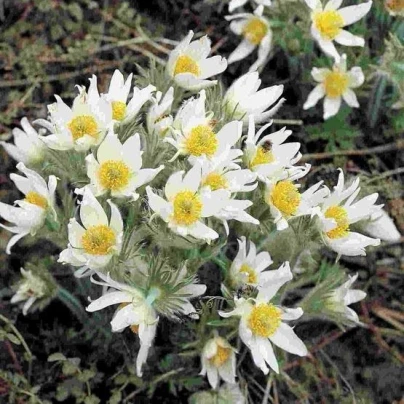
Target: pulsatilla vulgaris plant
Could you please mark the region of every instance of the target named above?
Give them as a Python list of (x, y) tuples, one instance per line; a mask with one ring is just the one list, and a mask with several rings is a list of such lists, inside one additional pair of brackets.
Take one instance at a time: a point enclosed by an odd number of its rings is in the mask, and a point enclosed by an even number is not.
[[(215, 77), (227, 68), (226, 58), (211, 55), (210, 38), (195, 39), (192, 31), (172, 51), (164, 68), (152, 65), (139, 76), (124, 76), (119, 70), (113, 73), (106, 93), (99, 93), (97, 77), (91, 76), (89, 88), (78, 87), (78, 93), (71, 106), (56, 94), (56, 103), (48, 105), (48, 117), (35, 120), (36, 129), (24, 118), (19, 129), (14, 129), (14, 144), (2, 144), (16, 161), (19, 174), (10, 174), (22, 197), (12, 205), (0, 203), (0, 215), (7, 223), (0, 225), (13, 234), (6, 249), (9, 254), (16, 244), (45, 238), (54, 242), (61, 250), (57, 260), (81, 282), (91, 276), (92, 287), (87, 308), (87, 317), (108, 316), (113, 333), (132, 332), (132, 349), (137, 352), (134, 368), (139, 377), (150, 373), (149, 355), (154, 349), (162, 322), (175, 322), (188, 338), (185, 344), (171, 348), (178, 353), (192, 346), (200, 359), (200, 374), (206, 377), (217, 397), (225, 402), (243, 402), (244, 395), (237, 385), (238, 375), (247, 357), (265, 374), (281, 371), (284, 352), (305, 357), (311, 343), (302, 339), (295, 325), (319, 316), (344, 326), (360, 324), (358, 316), (349, 306), (365, 297), (365, 293), (351, 288), (357, 276), (312, 274), (317, 285), (299, 301), (294, 292), (299, 286), (301, 258), (322, 248), (334, 251), (336, 257), (365, 255), (368, 247), (378, 245), (386, 232), (376, 230), (390, 225), (376, 195), (360, 196), (359, 178), (349, 178), (339, 169), (337, 182), (333, 187), (320, 181), (309, 187), (302, 182), (312, 166), (301, 163), (300, 143), (288, 140), (293, 132), (285, 127), (273, 129), (269, 120), (284, 103), (282, 85), (259, 89), (261, 82), (256, 67), (264, 63), (270, 48), (272, 32), (263, 15), (263, 7), (271, 2), (255, 2), (260, 4), (256, 13), (230, 16), (232, 30), (243, 37), (241, 45), (230, 58), (234, 63), (258, 48), (258, 60), (249, 73), (235, 80), (226, 92)], [(361, 70), (347, 71), (345, 56), (336, 60), (334, 69), (313, 69), (313, 78), (318, 84), (304, 107), (312, 107), (324, 96), (325, 118), (336, 113), (343, 99), (351, 106), (358, 104), (352, 90), (363, 82)], [(318, 1), (306, 1), (311, 10), (314, 38), (325, 52), (338, 57), (333, 41), (346, 45), (363, 45), (341, 28), (355, 22), (368, 11), (368, 2), (352, 17), (346, 9), (322, 8)], [(54, 277), (39, 271), (22, 269), (22, 277), (11, 303), (21, 303), (24, 314), (49, 302), (58, 286)], [(207, 267), (221, 273), (215, 285), (200, 282)], [(141, 88), (132, 82), (143, 83), (149, 78), (154, 80)], [(288, 243), (278, 243), (285, 233)], [(232, 9), (244, 3), (232, 1)]]

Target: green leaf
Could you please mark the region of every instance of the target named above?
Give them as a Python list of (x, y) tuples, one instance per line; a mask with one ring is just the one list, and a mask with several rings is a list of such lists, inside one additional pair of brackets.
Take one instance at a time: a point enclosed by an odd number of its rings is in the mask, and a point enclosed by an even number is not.
[(85, 404), (98, 404), (100, 403), (100, 399), (94, 395), (93, 395), (86, 397), (84, 401)]
[(118, 385), (122, 385), (127, 382), (128, 378), (127, 375), (123, 374), (119, 374), (119, 375), (115, 377), (114, 382), (114, 383)]
[(8, 339), (8, 340), (17, 345), (20, 345), (21, 343), (19, 339), (13, 334), (11, 333), (7, 333), (7, 335), (6, 335)]
[(48, 362), (64, 361), (68, 359), (61, 353), (52, 353), (48, 358)]
[(69, 394), (69, 392), (67, 388), (63, 385), (59, 385), (57, 388), (56, 395), (56, 400), (59, 401), (63, 401), (68, 398)]
[(62, 371), (64, 375), (69, 376), (74, 374), (78, 371), (78, 367), (73, 363), (69, 360), (66, 360), (63, 364)]
[(85, 370), (77, 376), (77, 379), (83, 382), (86, 382), (93, 378), (96, 374), (96, 372), (92, 369), (87, 369)]
[(121, 403), (122, 399), (122, 394), (119, 390), (115, 390), (117, 391), (114, 391), (108, 402), (108, 404), (117, 404)]

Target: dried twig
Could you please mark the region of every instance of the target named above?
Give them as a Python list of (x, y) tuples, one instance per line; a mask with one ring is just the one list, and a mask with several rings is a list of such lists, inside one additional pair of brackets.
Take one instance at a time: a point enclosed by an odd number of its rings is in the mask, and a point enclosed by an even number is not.
[(304, 155), (301, 161), (318, 160), (326, 159), (335, 157), (340, 156), (361, 156), (373, 154), (379, 154), (388, 152), (401, 150), (404, 149), (404, 140), (399, 140), (399, 141), (372, 148), (365, 149), (351, 150), (342, 150), (333, 152), (329, 152), (308, 154)]

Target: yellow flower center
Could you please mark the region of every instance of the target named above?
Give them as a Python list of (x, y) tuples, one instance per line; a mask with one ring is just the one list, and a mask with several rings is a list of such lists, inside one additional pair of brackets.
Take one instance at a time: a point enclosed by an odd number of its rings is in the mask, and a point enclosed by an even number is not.
[(174, 208), (173, 217), (175, 222), (180, 225), (192, 225), (201, 217), (202, 205), (199, 195), (192, 191), (185, 190), (185, 191), (180, 192), (175, 196), (173, 204)]
[(274, 162), (275, 159), (273, 154), (272, 151), (262, 146), (259, 146), (254, 157), (250, 163), (250, 168), (252, 168), (258, 165), (264, 164), (268, 164)]
[(203, 186), (209, 186), (213, 192), (214, 191), (219, 189), (223, 189), (227, 188), (228, 184), (226, 179), (220, 174), (212, 172), (208, 174), (205, 178), (202, 183)]
[(116, 235), (112, 229), (105, 225), (95, 225), (97, 226), (92, 226), (87, 229), (82, 237), (81, 242), (83, 248), (86, 253), (93, 255), (105, 255), (110, 254), (112, 250), (116, 243)]
[(217, 345), (217, 350), (215, 355), (209, 359), (210, 363), (217, 368), (221, 367), (229, 358), (231, 354), (231, 348), (228, 348)]
[(331, 218), (335, 220), (337, 224), (335, 228), (327, 232), (327, 236), (332, 239), (346, 237), (349, 232), (349, 226), (348, 215), (346, 209), (342, 207), (338, 206), (331, 206), (326, 210), (325, 215), (326, 218)]
[(284, 214), (289, 216), (295, 214), (300, 204), (301, 196), (296, 186), (292, 182), (288, 181), (281, 181), (276, 184), (272, 190), (270, 197), (274, 206), (278, 209)]
[(404, 15), (404, 0), (387, 0), (385, 3), (387, 10), (393, 13), (396, 13), (400, 15)]
[(48, 202), (46, 198), (37, 192), (31, 191), (27, 193), (24, 200), (27, 202), (42, 208), (45, 209), (48, 207)]
[(124, 119), (126, 112), (126, 103), (119, 101), (113, 101), (112, 104), (112, 119), (119, 121), (121, 121)]
[(268, 27), (266, 23), (261, 20), (263, 19), (257, 18), (251, 18), (245, 25), (242, 31), (243, 36), (254, 45), (258, 45), (266, 35), (268, 31)]
[(344, 25), (344, 21), (341, 15), (338, 11), (334, 10), (329, 10), (325, 11), (322, 11), (314, 13), (313, 20), (315, 28), (319, 31), (320, 35), (325, 39), (332, 40), (339, 34), (341, 30)]
[(67, 126), (71, 132), (74, 141), (79, 139), (86, 135), (96, 138), (98, 137), (99, 131), (97, 123), (94, 117), (89, 115), (81, 115), (77, 116), (70, 121)]
[(103, 187), (110, 190), (115, 191), (122, 189), (128, 185), (131, 175), (130, 169), (124, 162), (117, 160), (108, 160), (101, 164), (98, 173), (98, 177), (100, 182)]
[(325, 78), (324, 83), (325, 91), (326, 95), (330, 98), (337, 98), (341, 96), (346, 91), (348, 87), (349, 81), (348, 75), (346, 73), (335, 70), (328, 73)]
[(190, 57), (186, 55), (183, 55), (178, 57), (174, 70), (174, 77), (178, 74), (185, 73), (190, 73), (196, 76), (200, 76), (200, 68), (197, 62), (196, 62)]
[(248, 275), (247, 276), (247, 281), (245, 282), (252, 284), (256, 284), (258, 279), (257, 280), (257, 275), (254, 269), (247, 265), (248, 264), (243, 264), (240, 269), (240, 273)]
[(264, 303), (258, 305), (253, 308), (249, 317), (247, 321), (249, 327), (254, 335), (267, 338), (274, 334), (278, 328), (281, 322), (281, 311), (271, 303), (266, 304)]
[(216, 151), (218, 146), (218, 142), (216, 134), (213, 131), (210, 126), (206, 125), (198, 125), (192, 129), (188, 137), (185, 142), (185, 148), (189, 154), (198, 157), (204, 155), (211, 157)]

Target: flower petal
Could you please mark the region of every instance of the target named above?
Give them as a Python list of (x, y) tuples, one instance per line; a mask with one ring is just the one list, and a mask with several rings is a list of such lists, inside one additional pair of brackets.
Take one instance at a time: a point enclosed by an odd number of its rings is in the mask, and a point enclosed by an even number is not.
[(230, 55), (228, 59), (228, 64), (232, 64), (233, 63), (241, 60), (245, 58), (253, 52), (256, 46), (249, 41), (245, 39), (238, 45), (238, 46)]
[(91, 302), (89, 306), (85, 310), (89, 312), (92, 312), (104, 309), (106, 307), (117, 304), (129, 302), (132, 302), (133, 296), (126, 292), (120, 291), (111, 291), (113, 292), (108, 292), (103, 295), (97, 299)]
[(336, 115), (338, 112), (340, 108), (341, 104), (341, 99), (340, 97), (336, 98), (333, 98), (325, 97), (324, 102), (324, 120), (326, 120), (331, 117)]
[(316, 105), (320, 99), (324, 97), (325, 93), (324, 86), (321, 84), (319, 84), (311, 91), (304, 105), (303, 104), (303, 109), (306, 110)]
[(358, 46), (363, 47), (365, 43), (364, 39), (358, 36), (354, 35), (349, 32), (345, 30), (341, 30), (339, 34), (335, 37), (335, 41), (342, 45), (349, 46)]
[(360, 106), (354, 91), (348, 88), (343, 94), (342, 96), (344, 100), (349, 106), (353, 108), (357, 108)]
[(339, 15), (340, 14), (344, 21), (344, 26), (350, 25), (358, 21), (362, 18), (369, 12), (372, 5), (372, 1), (368, 1), (368, 2), (357, 5), (345, 7), (338, 10)]
[(274, 344), (288, 352), (301, 356), (306, 356), (308, 352), (306, 347), (302, 341), (295, 333), (293, 329), (288, 325), (284, 323), (281, 323), (278, 329), (273, 335), (269, 337)]

